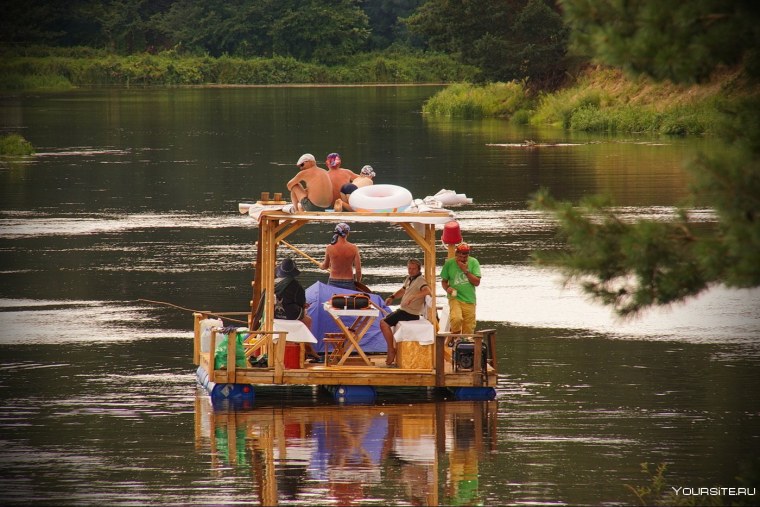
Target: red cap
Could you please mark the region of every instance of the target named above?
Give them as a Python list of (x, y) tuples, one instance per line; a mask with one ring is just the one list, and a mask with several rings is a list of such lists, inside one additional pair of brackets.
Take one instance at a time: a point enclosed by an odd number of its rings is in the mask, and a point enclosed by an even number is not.
[(458, 253), (469, 253), (471, 249), (468, 243), (463, 242), (458, 245), (457, 246), (455, 250)]

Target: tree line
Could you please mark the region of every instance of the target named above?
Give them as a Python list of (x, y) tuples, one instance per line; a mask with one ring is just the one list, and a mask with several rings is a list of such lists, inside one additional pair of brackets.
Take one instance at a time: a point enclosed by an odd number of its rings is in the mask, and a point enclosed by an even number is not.
[(542, 0), (187, 0), (29, 0), (7, 4), (0, 22), (0, 43), (6, 47), (27, 47), (35, 45), (66, 47), (82, 46), (103, 49), (119, 55), (173, 51), (188, 55), (227, 56), (250, 58), (290, 57), (300, 61), (325, 65), (341, 65), (358, 53), (386, 50), (390, 47), (439, 52), (454, 55), (461, 63), (479, 68), (478, 81), (533, 80), (538, 85), (557, 83), (565, 75), (568, 32), (555, 2)]

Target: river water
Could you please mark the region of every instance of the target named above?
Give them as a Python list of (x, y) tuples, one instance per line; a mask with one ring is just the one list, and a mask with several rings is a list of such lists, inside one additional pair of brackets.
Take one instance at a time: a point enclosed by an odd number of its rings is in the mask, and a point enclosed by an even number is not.
[[(687, 196), (688, 176), (682, 165), (700, 151), (714, 148), (710, 139), (613, 137), (511, 126), (499, 120), (468, 121), (423, 117), (420, 106), (438, 87), (111, 89), (0, 97), (0, 133), (17, 132), (33, 143), (39, 153), (25, 161), (0, 161), (0, 497), (4, 504), (402, 504), (637, 504), (629, 486), (649, 485), (640, 463), (667, 463), (666, 484), (678, 488), (757, 486), (760, 439), (760, 402), (756, 393), (760, 375), (760, 291), (716, 288), (695, 300), (622, 323), (549, 271), (531, 265), (532, 250), (557, 248), (552, 222), (525, 205), (530, 195), (543, 186), (563, 200), (609, 192), (626, 217), (662, 220)], [(375, 406), (341, 407), (312, 387), (262, 390), (253, 407), (235, 411), (212, 409), (193, 374), (190, 312), (138, 301), (145, 298), (197, 309), (244, 312), (248, 306), (256, 230), (236, 204), (257, 199), (261, 191), (281, 192), (301, 153), (312, 152), (320, 160), (335, 150), (351, 170), (371, 163), (380, 182), (402, 185), (421, 198), (445, 188), (469, 195), (475, 203), (455, 210), (465, 236), (484, 269), (478, 304), (479, 328), (495, 327), (498, 332), (500, 374), (496, 401), (479, 403), (444, 400), (437, 393), (384, 390)], [(366, 283), (382, 294), (396, 289), (405, 273), (404, 259), (419, 254), (402, 233), (356, 223), (352, 236), (362, 252)], [(321, 257), (331, 231), (327, 225), (304, 228), (288, 240), (313, 257)], [(304, 259), (298, 261), (305, 286), (326, 277)], [(693, 216), (709, 225), (715, 218), (710, 210), (696, 207)], [(535, 148), (518, 146), (526, 140), (552, 145)]]

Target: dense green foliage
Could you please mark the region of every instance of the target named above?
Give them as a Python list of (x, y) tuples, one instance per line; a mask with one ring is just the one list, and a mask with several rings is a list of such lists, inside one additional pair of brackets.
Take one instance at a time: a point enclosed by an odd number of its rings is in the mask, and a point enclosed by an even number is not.
[(568, 32), (559, 13), (543, 0), (483, 0), (476, 2), (465, 0), (428, 0), (407, 22), (413, 32), (421, 35), (432, 49), (458, 55), (462, 62), (474, 65), (481, 69), (480, 79), (486, 81), (506, 81), (528, 79), (529, 84), (536, 88), (553, 88), (563, 80), (567, 66), (566, 55)]
[(302, 61), (326, 64), (338, 63), (362, 51), (383, 49), (394, 43), (406, 41), (407, 35), (398, 18), (408, 15), (420, 4), (421, 0), (387, 0), (368, 2), (352, 0), (83, 0), (60, 2), (52, 0), (29, 0), (6, 4), (0, 20), (0, 44), (19, 46), (39, 45), (64, 47), (85, 46), (104, 49), (117, 54), (155, 53), (170, 50), (197, 55), (249, 57), (291, 57)]
[(425, 0), (365, 0), (361, 5), (369, 20), (371, 32), (368, 42), (370, 50), (382, 49), (394, 44), (406, 44), (412, 42), (406, 26), (401, 20), (411, 15)]
[(0, 136), (0, 155), (7, 156), (20, 156), (31, 155), (35, 153), (35, 151), (31, 143), (18, 134), (10, 134), (8, 135)]
[(249, 59), (293, 59), (304, 63), (333, 66), (351, 64), (354, 57), (369, 52), (383, 51), (389, 48), (424, 49), (453, 56), (464, 66), (478, 68), (480, 81), (524, 79), (534, 88), (555, 86), (565, 77), (566, 63), (567, 29), (552, 2), (545, 0), (371, 0), (105, 0), (72, 0), (64, 3), (51, 0), (30, 0), (8, 4), (0, 18), (0, 47), (25, 49), (35, 46), (58, 47), (89, 47), (120, 56), (173, 53), (184, 56), (221, 58), (225, 56)]
[(0, 89), (11, 90), (55, 88), (100, 85), (139, 86), (193, 85), (212, 84), (229, 85), (298, 83), (302, 84), (403, 83), (451, 82), (472, 79), (476, 70), (461, 64), (449, 56), (418, 51), (386, 51), (354, 55), (343, 64), (331, 65), (304, 62), (291, 57), (254, 58), (195, 56), (182, 56), (172, 51), (153, 55), (144, 53), (130, 56), (119, 56), (108, 53), (81, 49), (44, 51), (40, 49), (30, 48), (23, 51), (26, 56), (12, 56), (0, 60)]
[(760, 69), (760, 3), (746, 0), (669, 0), (626, 2), (610, 0), (560, 0), (569, 24), (572, 29), (572, 41), (576, 49), (596, 56), (600, 61), (640, 74), (677, 81), (700, 81), (708, 78), (717, 64), (733, 65), (743, 61), (748, 72), (757, 76)]
[(196, 51), (202, 49), (214, 56), (229, 54), (244, 56), (289, 56), (299, 60), (331, 64), (354, 54), (364, 47), (370, 33), (367, 16), (354, 0), (310, 1), (285, 0), (235, 1), (228, 0), (220, 1), (177, 0), (164, 12), (160, 12), (151, 18), (152, 23), (167, 39)]
[[(723, 150), (701, 156), (691, 167), (694, 176), (693, 203), (712, 207), (718, 215), (717, 228), (708, 231), (690, 219), (688, 212), (682, 209), (671, 222), (640, 221), (629, 224), (615, 214), (609, 201), (596, 197), (585, 199), (579, 207), (552, 199), (546, 191), (539, 192), (532, 202), (533, 208), (551, 211), (560, 223), (559, 234), (566, 247), (564, 251), (536, 254), (537, 261), (562, 269), (568, 279), (580, 282), (587, 292), (606, 304), (613, 306), (620, 315), (634, 315), (651, 306), (665, 305), (691, 297), (718, 283), (733, 287), (757, 287), (760, 283), (760, 114), (760, 98), (750, 55), (759, 46), (741, 47), (747, 40), (737, 30), (736, 45), (730, 52), (735, 58), (743, 54), (746, 64), (742, 78), (752, 92), (740, 100), (722, 103), (721, 124), (715, 133), (726, 142)], [(723, 52), (704, 49), (684, 56), (690, 63), (683, 67), (662, 67), (656, 53), (675, 55), (683, 47), (704, 48), (704, 33), (699, 30), (674, 30), (676, 34), (662, 35), (661, 17), (655, 15), (663, 5), (675, 3), (658, 0), (644, 0), (634, 3), (604, 2), (593, 14), (587, 10), (592, 3), (585, 0), (564, 0), (574, 30), (585, 36), (595, 33), (626, 33), (621, 16), (637, 20), (635, 36), (627, 40), (633, 45), (631, 56), (641, 55), (634, 68), (654, 76), (670, 76), (682, 80), (701, 79), (704, 73), (731, 59)], [(704, 1), (689, 3), (692, 23), (698, 24), (707, 19), (714, 19), (716, 23), (729, 22), (726, 12), (740, 12), (745, 18), (735, 26), (760, 26), (758, 9), (744, 9), (748, 3), (737, 1), (719, 3)], [(615, 63), (620, 50), (618, 37), (590, 37), (589, 42), (597, 57)], [(679, 9), (673, 20), (685, 22)]]

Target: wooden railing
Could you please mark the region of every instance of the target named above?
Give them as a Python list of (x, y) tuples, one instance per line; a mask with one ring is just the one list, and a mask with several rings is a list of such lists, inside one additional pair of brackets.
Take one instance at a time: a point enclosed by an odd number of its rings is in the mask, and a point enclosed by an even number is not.
[[(282, 383), (287, 331), (260, 331), (249, 332), (243, 343), (245, 359), (247, 364), (252, 355), (258, 350), (267, 355), (267, 368), (274, 368), (274, 383)], [(225, 365), (219, 370), (215, 369), (216, 358), (217, 330), (212, 328), (210, 337), (208, 357), (209, 381), (216, 382), (234, 383), (238, 367), (236, 363), (237, 355), (237, 333), (233, 332), (228, 334)], [(210, 316), (220, 317), (227, 316), (250, 316), (250, 313), (242, 312), (212, 313), (194, 313), (194, 363), (199, 366), (201, 362), (201, 339), (200, 322)]]

